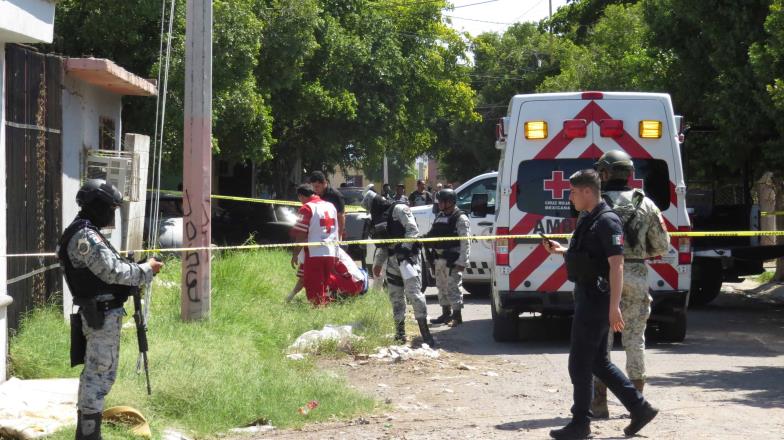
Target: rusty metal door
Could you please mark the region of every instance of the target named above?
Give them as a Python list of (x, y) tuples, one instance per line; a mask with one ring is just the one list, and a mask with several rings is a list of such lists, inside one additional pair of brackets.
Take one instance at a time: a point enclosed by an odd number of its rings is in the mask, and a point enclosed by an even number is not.
[[(11, 254), (50, 252), (54, 250), (62, 230), (61, 222), (62, 184), (62, 151), (61, 140), (62, 118), (61, 105), (63, 72), (61, 58), (36, 52), (20, 46), (8, 45), (6, 51), (6, 136), (7, 252)], [(9, 310), (9, 328), (18, 329), (21, 314), (56, 297), (62, 297), (62, 277), (55, 257), (37, 258), (7, 258), (8, 293), (15, 299)]]

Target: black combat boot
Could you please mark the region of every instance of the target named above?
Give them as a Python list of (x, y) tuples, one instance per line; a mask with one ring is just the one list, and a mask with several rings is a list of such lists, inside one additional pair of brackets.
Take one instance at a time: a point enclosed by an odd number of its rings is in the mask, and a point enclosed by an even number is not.
[(430, 333), (426, 318), (417, 319), (421, 336), (424, 343), (428, 344), (431, 348), (435, 348), (435, 343), (434, 339)]
[(442, 306), (442, 314), (437, 318), (429, 320), (431, 324), (443, 324), (447, 322), (448, 322), (451, 317), (452, 312), (450, 306)]
[(655, 418), (659, 411), (658, 409), (651, 406), (649, 402), (645, 401), (641, 407), (631, 413), (631, 421), (629, 425), (623, 429), (626, 436), (633, 436), (651, 421)]
[(78, 440), (102, 440), (101, 431), (102, 413), (88, 414), (83, 414), (79, 410), (77, 413), (77, 425), (75, 439)]
[(562, 440), (577, 440), (589, 438), (591, 432), (589, 423), (587, 422), (581, 423), (573, 420), (562, 428), (550, 431), (550, 436), (555, 439)]
[(447, 324), (450, 327), (455, 327), (463, 323), (461, 309), (457, 309), (453, 311), (452, 315)]
[(401, 344), (405, 344), (406, 340), (405, 321), (406, 320), (402, 320), (402, 321), (396, 323), (396, 333), (394, 338), (397, 342)]

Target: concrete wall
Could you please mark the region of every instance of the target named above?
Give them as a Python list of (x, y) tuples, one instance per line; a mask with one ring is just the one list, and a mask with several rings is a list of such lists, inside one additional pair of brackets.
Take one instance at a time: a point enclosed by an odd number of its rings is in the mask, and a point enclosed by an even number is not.
[[(7, 258), (0, 258), (0, 302), (0, 384), (6, 380), (7, 370), (7, 349), (8, 345), (7, 336), (7, 312), (6, 308), (11, 298), (8, 294), (6, 282), (7, 278)], [(5, 89), (4, 85), (5, 73), (5, 44), (0, 40), (0, 144), (3, 148), (3, 154), (0, 154), (0, 176), (5, 176), (6, 170), (6, 163), (5, 147), (6, 143), (5, 134)], [(6, 182), (4, 177), (0, 181), (0, 255), (5, 255), (7, 250), (6, 241)]]
[(0, 0), (0, 41), (19, 43), (51, 43), (53, 36), (53, 28), (55, 13), (54, 1), (50, 0)]
[[(114, 149), (120, 150), (122, 127), (121, 123), (122, 97), (86, 83), (76, 78), (69, 76), (66, 71), (63, 80), (62, 112), (63, 124), (62, 131), (63, 165), (62, 188), (63, 194), (62, 219), (64, 228), (72, 222), (80, 209), (75, 202), (75, 196), (81, 185), (84, 159), (87, 149), (96, 149), (99, 144), (100, 117), (112, 118), (115, 123)], [(116, 228), (108, 236), (113, 246), (120, 250), (122, 245), (123, 223), (119, 209), (115, 221)], [(72, 298), (67, 286), (64, 282), (63, 295), (63, 305), (66, 316), (72, 312)]]

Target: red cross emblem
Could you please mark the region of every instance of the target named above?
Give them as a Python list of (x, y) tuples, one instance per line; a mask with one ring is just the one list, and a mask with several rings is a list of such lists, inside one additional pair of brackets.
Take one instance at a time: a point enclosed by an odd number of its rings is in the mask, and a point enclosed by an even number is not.
[(628, 180), (628, 185), (630, 188), (634, 188), (643, 189), (644, 182), (643, 179), (638, 179), (635, 177), (635, 173), (632, 173)]
[(551, 191), (551, 199), (564, 199), (564, 193), (570, 189), (570, 184), (568, 179), (564, 179), (564, 175), (563, 171), (552, 171), (551, 179), (545, 179), (543, 182), (543, 186), (545, 191)]
[(334, 219), (330, 217), (329, 212), (327, 211), (320, 220), (320, 225), (324, 228), (326, 233), (330, 233), (334, 225)]

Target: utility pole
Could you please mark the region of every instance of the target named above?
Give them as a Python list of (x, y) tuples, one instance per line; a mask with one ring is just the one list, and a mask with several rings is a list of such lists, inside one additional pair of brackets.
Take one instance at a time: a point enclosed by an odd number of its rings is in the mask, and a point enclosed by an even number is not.
[(211, 201), (212, 157), (211, 153), (212, 47), (212, 0), (187, 0), (186, 25), (183, 172), (183, 245), (187, 248), (206, 248), (202, 250), (187, 251), (183, 253), (182, 264), (181, 317), (185, 321), (205, 319), (209, 318), (211, 305), (211, 267), (209, 247), (211, 243)]
[(382, 184), (387, 183), (391, 183), (389, 182), (388, 169), (388, 159), (386, 153), (384, 154), (383, 163), (383, 180)]

